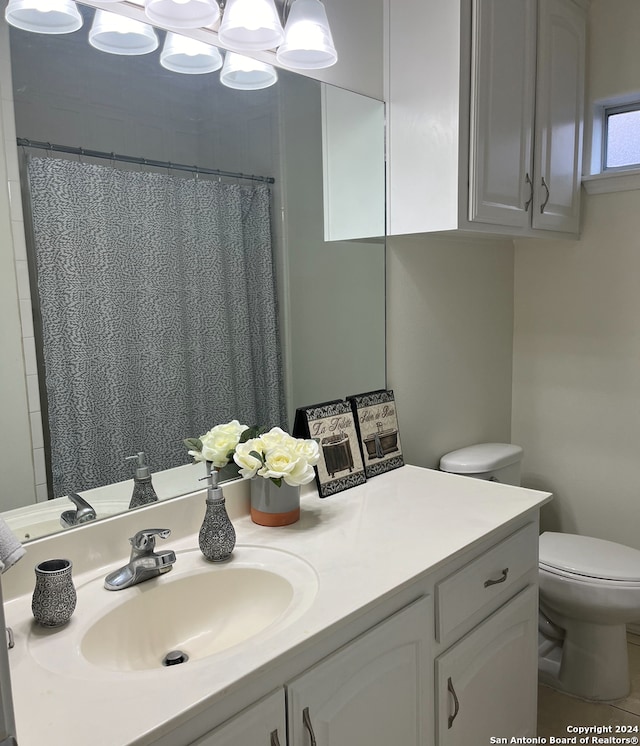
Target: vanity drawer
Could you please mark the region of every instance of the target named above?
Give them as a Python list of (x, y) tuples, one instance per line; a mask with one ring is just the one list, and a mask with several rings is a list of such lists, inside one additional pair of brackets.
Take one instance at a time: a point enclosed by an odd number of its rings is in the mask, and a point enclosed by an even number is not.
[(438, 640), (442, 640), (478, 611), (485, 608), (487, 615), (501, 603), (507, 589), (515, 587), (519, 579), (537, 565), (538, 551), (538, 532), (536, 523), (530, 523), (436, 585), (437, 615), (437, 632)]

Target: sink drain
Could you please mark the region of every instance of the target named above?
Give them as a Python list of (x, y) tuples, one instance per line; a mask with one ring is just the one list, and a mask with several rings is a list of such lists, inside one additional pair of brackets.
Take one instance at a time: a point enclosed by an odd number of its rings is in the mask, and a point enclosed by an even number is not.
[(178, 665), (187, 662), (189, 659), (188, 655), (182, 651), (178, 650), (168, 652), (162, 661), (162, 666), (169, 666)]

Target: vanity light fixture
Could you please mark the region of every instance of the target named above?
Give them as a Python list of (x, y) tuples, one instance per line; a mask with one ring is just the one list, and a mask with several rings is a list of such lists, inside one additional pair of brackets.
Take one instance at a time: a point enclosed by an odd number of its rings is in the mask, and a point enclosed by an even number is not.
[(204, 74), (213, 72), (220, 69), (223, 64), (222, 56), (217, 47), (168, 31), (160, 57), (160, 62), (163, 67), (171, 71), (184, 74)]
[(194, 29), (213, 25), (220, 19), (220, 9), (216, 0), (145, 0), (145, 14), (152, 23), (179, 29)]
[(97, 9), (92, 26), (89, 33), (89, 43), (95, 48), (108, 53), (122, 55), (140, 55), (154, 51), (159, 45), (158, 37), (152, 27), (139, 21), (111, 12)]
[(318, 69), (331, 66), (337, 62), (337, 54), (334, 44), (325, 8), (320, 0), (294, 0), (288, 16), (284, 32), (284, 41), (277, 51), (276, 58), (278, 62), (290, 68), (307, 69)]
[(46, 34), (60, 34), (71, 33), (82, 27), (82, 17), (75, 3), (71, 0), (10, 0), (5, 11), (5, 20), (11, 25), (22, 30)]
[(218, 34), (221, 43), (228, 48), (242, 52), (247, 51), (262, 51), (277, 48), (284, 38), (284, 32), (273, 0), (227, 0)]
[(229, 51), (225, 57), (225, 61), (220, 76), (221, 83), (230, 88), (241, 90), (257, 90), (269, 87), (277, 82), (277, 72), (273, 66)]

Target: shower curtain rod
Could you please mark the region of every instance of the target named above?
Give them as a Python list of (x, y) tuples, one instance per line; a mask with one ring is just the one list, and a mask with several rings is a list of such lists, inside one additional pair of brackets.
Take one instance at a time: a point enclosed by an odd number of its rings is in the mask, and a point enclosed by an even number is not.
[(109, 160), (168, 169), (179, 170), (197, 174), (212, 175), (263, 182), (270, 184), (275, 183), (275, 179), (271, 177), (244, 174), (239, 172), (233, 172), (175, 163), (168, 161), (162, 161), (100, 151), (36, 141), (18, 137), (17, 142), (18, 146), (28, 147), (69, 154)]

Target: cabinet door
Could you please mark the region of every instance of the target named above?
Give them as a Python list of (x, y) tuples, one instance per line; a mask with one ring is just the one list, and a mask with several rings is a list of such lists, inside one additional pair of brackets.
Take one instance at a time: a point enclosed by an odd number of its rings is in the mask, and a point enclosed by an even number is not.
[(535, 84), (536, 44), (536, 0), (474, 0), (473, 5), (470, 145), (469, 220), (526, 229), (530, 221), (529, 214), (533, 189), (532, 156)]
[(369, 746), (388, 746), (395, 743), (404, 746), (432, 746), (433, 699), (431, 684), (429, 652), (433, 623), (431, 599), (423, 598), (374, 628), (306, 672), (287, 687), (289, 746), (353, 746), (360, 743)]
[(194, 742), (191, 746), (286, 746), (285, 703), (284, 689), (279, 689), (243, 711), (211, 732)]
[(492, 737), (533, 737), (536, 732), (537, 675), (537, 588), (529, 586), (436, 660), (436, 685), (438, 746), (466, 746), (489, 743)]
[(579, 231), (579, 208), (584, 112), (585, 49), (585, 12), (569, 0), (539, 0), (539, 35), (536, 102), (534, 207), (532, 222), (533, 228), (573, 232)]

